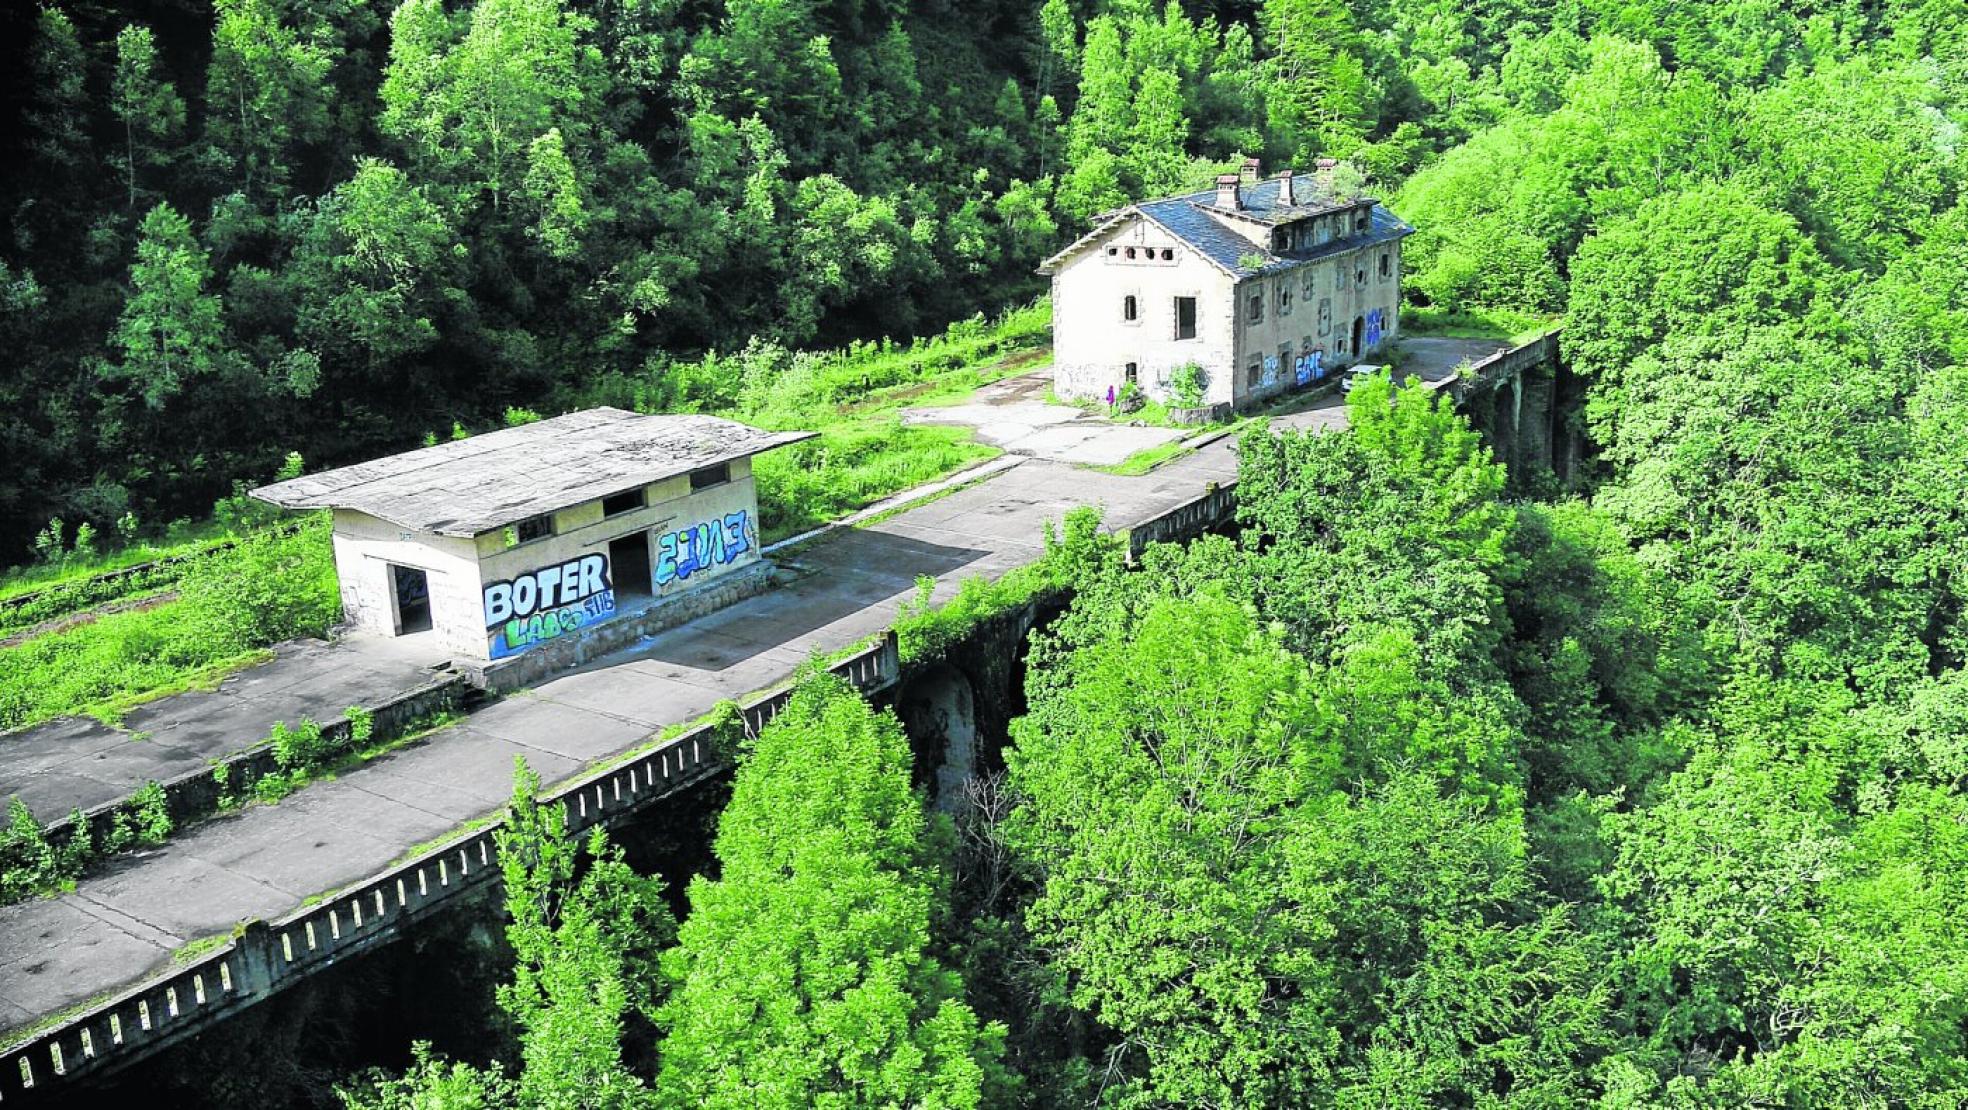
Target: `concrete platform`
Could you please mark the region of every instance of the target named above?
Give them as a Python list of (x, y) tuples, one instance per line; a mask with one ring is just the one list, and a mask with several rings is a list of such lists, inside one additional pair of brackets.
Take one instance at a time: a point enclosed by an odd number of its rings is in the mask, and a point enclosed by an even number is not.
[(304, 717), (323, 722), (338, 719), (349, 705), (370, 704), (426, 683), (447, 660), (425, 636), (393, 641), (353, 638), (339, 641), (299, 640), (276, 646), (274, 660), (227, 676), (215, 689), (173, 695), (135, 708), (125, 715), (120, 729), (87, 717), (66, 718), (0, 735), (0, 799), (18, 796), (42, 822), (125, 797), (148, 781), (163, 781), (251, 746), (268, 736), (275, 722), (296, 723)]

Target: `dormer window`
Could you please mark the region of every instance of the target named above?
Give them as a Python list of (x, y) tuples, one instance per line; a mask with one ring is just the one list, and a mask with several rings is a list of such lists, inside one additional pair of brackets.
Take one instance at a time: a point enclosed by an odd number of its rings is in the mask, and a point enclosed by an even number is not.
[(1369, 229), (1370, 217), (1367, 209), (1363, 208), (1358, 210), (1355, 217), (1354, 228), (1356, 234), (1363, 234)]

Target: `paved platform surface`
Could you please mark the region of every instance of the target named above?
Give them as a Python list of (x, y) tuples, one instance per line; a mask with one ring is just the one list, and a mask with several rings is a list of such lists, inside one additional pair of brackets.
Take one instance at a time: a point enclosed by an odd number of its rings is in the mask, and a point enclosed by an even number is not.
[[(522, 756), (550, 783), (639, 742), (653, 731), (696, 717), (722, 699), (758, 691), (784, 679), (815, 652), (836, 650), (888, 626), (920, 575), (934, 576), (941, 599), (971, 575), (997, 576), (1039, 555), (1043, 525), (1079, 505), (1101, 505), (1108, 528), (1126, 528), (1197, 496), (1208, 483), (1235, 479), (1234, 441), (1222, 437), (1141, 477), (1118, 477), (1035, 456), (948, 495), (866, 527), (837, 530), (789, 557), (796, 580), (493, 704), (450, 728), (270, 807), (256, 807), (197, 826), (157, 848), (126, 856), (57, 898), (0, 907), (0, 1033), (133, 983), (161, 967), (186, 942), (228, 931), (242, 919), (277, 917), (316, 895), (371, 876), (418, 845), (497, 809), (509, 797), (514, 756)], [(319, 704), (325, 716), (356, 699), (353, 690), (315, 672), (298, 650), (279, 663), (240, 675), (232, 698), (298, 716), (289, 706)], [(153, 732), (150, 742), (191, 747), (230, 706), (223, 691), (208, 698), (162, 702), (129, 726)], [(1473, 360), (1505, 345), (1474, 340), (1406, 340), (1407, 372), (1442, 381), (1465, 356)], [(1334, 396), (1273, 421), (1283, 427), (1343, 427), (1344, 403)], [(1011, 405), (1030, 403), (1030, 379), (999, 393)], [(382, 665), (382, 674), (423, 674), (409, 657)], [(112, 746), (136, 747), (119, 735)]]
[(0, 907), (0, 1030), (11, 1029), (139, 980), (168, 963), (174, 950), (193, 940), (228, 931), (241, 920), (287, 913), (315, 894), (354, 882), (381, 870), (414, 846), (497, 809), (509, 797), (514, 756), (524, 756), (548, 783), (572, 775), (589, 762), (626, 749), (662, 727), (693, 718), (725, 699), (783, 681), (814, 652), (838, 649), (887, 626), (922, 574), (935, 576), (945, 597), (969, 574), (998, 575), (1039, 555), (1043, 524), (1079, 504), (1102, 505), (1108, 525), (1125, 527), (1193, 497), (1209, 482), (1234, 478), (1235, 461), (1226, 440), (1139, 478), (1122, 478), (1042, 460), (1028, 460), (975, 484), (870, 527), (838, 531), (792, 556), (797, 580), (488, 706), (449, 729), (269, 807), (257, 807), (198, 825), (156, 848), (122, 858), (60, 897)]
[(399, 640), (353, 639), (334, 643), (302, 639), (277, 646), (273, 660), (226, 677), (215, 689), (174, 695), (130, 710), (118, 729), (88, 717), (65, 718), (0, 735), (0, 799), (17, 795), (42, 822), (127, 796), (148, 781), (161, 782), (253, 745), (267, 736), (276, 720), (292, 724), (305, 717), (324, 722), (339, 718), (347, 706), (375, 702), (427, 682), (447, 660), (425, 636)]
[(978, 439), (1016, 455), (1095, 466), (1118, 464), (1139, 451), (1190, 435), (1187, 429), (1140, 426), (1095, 417), (1076, 407), (1045, 401), (1045, 390), (1052, 378), (1049, 370), (1003, 380), (981, 388), (973, 401), (959, 405), (910, 409), (903, 414), (906, 423), (959, 425), (973, 428)]

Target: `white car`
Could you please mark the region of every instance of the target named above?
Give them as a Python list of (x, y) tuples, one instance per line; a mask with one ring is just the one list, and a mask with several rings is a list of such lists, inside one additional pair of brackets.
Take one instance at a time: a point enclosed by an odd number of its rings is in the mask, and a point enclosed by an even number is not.
[(1350, 393), (1357, 385), (1365, 381), (1369, 376), (1381, 373), (1387, 369), (1384, 365), (1371, 364), (1357, 364), (1344, 370), (1340, 385), (1342, 394)]

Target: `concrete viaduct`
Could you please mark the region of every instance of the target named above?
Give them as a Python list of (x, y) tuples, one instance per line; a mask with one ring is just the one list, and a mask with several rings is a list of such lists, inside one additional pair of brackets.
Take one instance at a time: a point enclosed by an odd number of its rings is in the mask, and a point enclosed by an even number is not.
[[(494, 837), (509, 757), (489, 783), (494, 799), (469, 826), (383, 868), (316, 886), (302, 902), (272, 916), (233, 916), (231, 934), (211, 936), (192, 959), (171, 950), (133, 982), (117, 968), (76, 967), (64, 987), (71, 1000), (29, 1018), (0, 1053), (0, 1107), (57, 1100), (79, 1080), (107, 1075), (196, 1035), (338, 963), (389, 944), (415, 925), (467, 902), (500, 881)], [(907, 551), (964, 540), (972, 557), (929, 562), (943, 597), (968, 573), (996, 575), (1035, 556), (1039, 523), (1078, 503), (1103, 504), (1108, 528), (1126, 534), (1131, 555), (1152, 543), (1181, 541), (1230, 524), (1235, 513), (1235, 462), (1228, 439), (1211, 443), (1143, 478), (1123, 479), (1044, 462), (1026, 461), (960, 491), (801, 552), (794, 559), (820, 575), (897, 557), (891, 546)], [(889, 625), (899, 601), (914, 592), (912, 566), (906, 558), (844, 599), (835, 590), (809, 599), (813, 605), (855, 606), (784, 641), (788, 650), (728, 677), (734, 682), (776, 671), (764, 693), (739, 698), (742, 727), (753, 735), (785, 705), (791, 673), (805, 656), (824, 650), (837, 659), (830, 668), (872, 699), (893, 704), (932, 765), (920, 771), (940, 795), (959, 782), (976, 757), (976, 738), (1006, 723), (978, 717), (1013, 701), (1018, 647), (1040, 615), (1034, 607), (1001, 615), (978, 630), (964, 650), (903, 669)], [(1576, 455), (1556, 421), (1566, 393), (1555, 332), (1481, 359), (1419, 367), (1429, 387), (1450, 392), (1506, 462), (1570, 469)], [(677, 734), (676, 724), (702, 714), (698, 703), (663, 701), (655, 713), (679, 707), (690, 711), (560, 778), (541, 800), (564, 808), (570, 831), (620, 824), (730, 768), (718, 727), (700, 723)], [(48, 942), (46, 921), (18, 906), (0, 909), (0, 955), (0, 991), (38, 928)], [(692, 649), (693, 629), (733, 618), (721, 613), (659, 637), (652, 656), (677, 665)], [(770, 621), (802, 601), (799, 583), (731, 608)], [(1273, 423), (1298, 428), (1343, 427), (1345, 409), (1334, 400)], [(629, 667), (617, 680), (644, 688), (674, 679)], [(1001, 524), (1006, 543), (986, 550), (974, 528)], [(91, 876), (75, 895), (112, 907), (114, 891), (95, 893)], [(539, 689), (548, 719), (559, 704), (552, 694), (552, 682)], [(447, 750), (459, 756), (475, 739), (462, 735)], [(580, 728), (581, 719), (549, 723), (549, 728)], [(583, 673), (609, 672), (607, 659)]]

